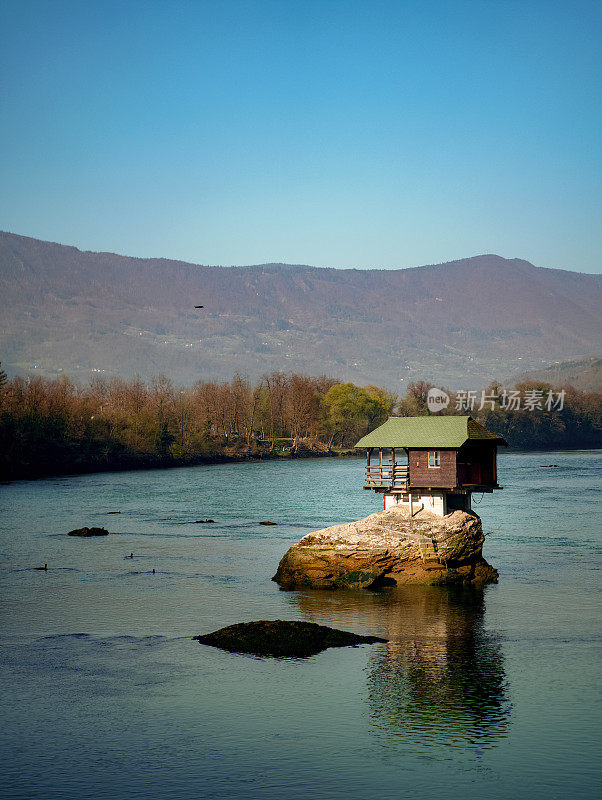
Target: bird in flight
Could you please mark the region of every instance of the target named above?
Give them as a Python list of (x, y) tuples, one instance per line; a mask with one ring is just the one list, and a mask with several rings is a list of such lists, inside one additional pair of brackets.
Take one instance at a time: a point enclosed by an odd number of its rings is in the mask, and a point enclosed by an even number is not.
[(195, 305), (194, 308), (197, 309), (201, 309), (205, 307), (202, 305)]

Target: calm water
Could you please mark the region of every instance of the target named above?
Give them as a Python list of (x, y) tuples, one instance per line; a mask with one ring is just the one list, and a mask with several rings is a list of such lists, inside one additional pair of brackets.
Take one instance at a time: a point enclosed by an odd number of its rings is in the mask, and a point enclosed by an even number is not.
[[(488, 532), (484, 555), (500, 570), (500, 583), (480, 593), (429, 588), (377, 593), (282, 592), (270, 579), (287, 547), (308, 531), (380, 510), (378, 498), (362, 489), (362, 461), (317, 460), (94, 475), (25, 482), (0, 487), (2, 687), (0, 796), (14, 798), (336, 798), (397, 797), (592, 798), (601, 796), (598, 699), (600, 642), (598, 615), (601, 537), (599, 453), (502, 454), (499, 475), (505, 488), (476, 507)], [(237, 621), (264, 619), (304, 619), (390, 638), (389, 644), (330, 650), (306, 660), (277, 660), (225, 653), (193, 642), (190, 637)], [(65, 533), (84, 524), (106, 526), (114, 535), (100, 539), (73, 539)], [(217, 520), (215, 525), (193, 524), (206, 516)], [(259, 526), (261, 520), (276, 520), (278, 527)], [(47, 561), (48, 573), (31, 569)]]

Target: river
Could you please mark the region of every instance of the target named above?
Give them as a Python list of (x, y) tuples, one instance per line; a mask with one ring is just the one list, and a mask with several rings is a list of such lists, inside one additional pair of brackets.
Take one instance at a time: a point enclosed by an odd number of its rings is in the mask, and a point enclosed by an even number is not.
[[(270, 580), (284, 551), (306, 532), (380, 511), (379, 497), (362, 490), (363, 461), (326, 459), (202, 466), (172, 470), (108, 473), (17, 482), (0, 487), (2, 687), (0, 797), (48, 800), (238, 798), (349, 800), (375, 795), (399, 798), (596, 798), (600, 796), (599, 700), (600, 670), (600, 452), (501, 453), (498, 476), (504, 489), (474, 505), (488, 533), (483, 554), (500, 571), (500, 582), (480, 592), (423, 587), (377, 592), (283, 592)], [(307, 659), (274, 660), (227, 653), (193, 642), (190, 637), (235, 622), (263, 619), (302, 619), (388, 638), (389, 643), (331, 650)], [(107, 526), (112, 536), (95, 539), (68, 538), (67, 531), (85, 525)], [(33, 570), (47, 562), (48, 572)]]

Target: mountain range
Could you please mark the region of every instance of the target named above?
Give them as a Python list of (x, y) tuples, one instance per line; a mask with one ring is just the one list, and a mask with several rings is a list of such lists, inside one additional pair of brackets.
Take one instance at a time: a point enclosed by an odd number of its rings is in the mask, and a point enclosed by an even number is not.
[(602, 357), (591, 357), (589, 358), (555, 363), (543, 369), (524, 373), (516, 378), (517, 382), (522, 382), (533, 385), (539, 381), (555, 387), (570, 385), (583, 392), (602, 392)]
[(453, 389), (482, 387), (492, 380), (540, 369), (556, 361), (585, 358), (602, 352), (602, 276), (537, 267), (526, 261), (487, 254), (441, 264), (395, 270), (332, 269), (300, 265), (268, 264), (236, 267), (206, 266), (159, 258), (132, 258), (111, 253), (82, 251), (76, 248), (4, 232), (0, 236), (0, 361), (9, 374), (67, 375), (81, 381), (95, 375), (149, 378), (161, 372), (184, 386), (199, 380), (230, 379), (236, 371), (254, 380), (273, 370), (328, 375), (359, 384), (373, 383), (401, 392), (411, 380), (426, 379)]

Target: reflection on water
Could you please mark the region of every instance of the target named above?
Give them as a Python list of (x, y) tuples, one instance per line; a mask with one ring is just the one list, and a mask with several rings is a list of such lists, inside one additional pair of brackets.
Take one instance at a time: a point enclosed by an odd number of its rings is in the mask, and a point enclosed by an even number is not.
[(506, 735), (510, 712), (503, 657), (497, 635), (486, 630), (484, 623), (485, 599), (483, 590), (414, 586), (376, 593), (357, 593), (353, 599), (348, 593), (338, 598), (310, 593), (299, 595), (296, 599), (305, 616), (352, 629), (385, 632), (389, 639), (387, 646), (373, 649), (368, 667), (367, 690), (372, 732), (384, 747), (402, 747), (409, 751), (424, 752), (425, 746), (435, 756), (434, 750), (443, 746), (445, 754), (449, 758), (448, 747), (476, 752), (490, 746)]

